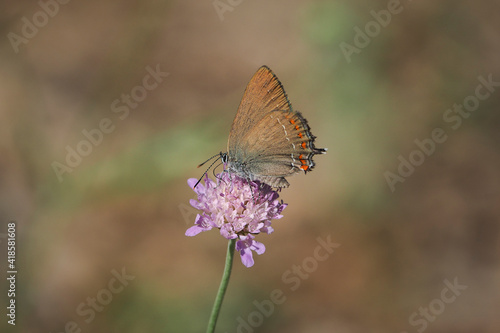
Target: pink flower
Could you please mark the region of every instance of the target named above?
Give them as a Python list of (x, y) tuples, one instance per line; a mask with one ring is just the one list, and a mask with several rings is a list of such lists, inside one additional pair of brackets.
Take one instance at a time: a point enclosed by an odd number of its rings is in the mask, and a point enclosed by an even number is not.
[(268, 185), (255, 181), (249, 181), (227, 172), (223, 172), (217, 175), (218, 185), (206, 176), (204, 186), (201, 182), (194, 188), (197, 180), (193, 178), (188, 180), (188, 185), (199, 195), (197, 200), (191, 199), (190, 203), (193, 207), (202, 211), (195, 219), (195, 224), (186, 231), (185, 236), (194, 236), (202, 232), (216, 228), (220, 230), (220, 234), (227, 239), (238, 239), (236, 243), (236, 249), (240, 254), (242, 262), (246, 267), (251, 267), (254, 263), (252, 251), (260, 255), (265, 252), (265, 246), (261, 243), (254, 240), (256, 234), (263, 233), (269, 234), (273, 232), (270, 220), (282, 218), (281, 212), (288, 205), (278, 201), (279, 194)]

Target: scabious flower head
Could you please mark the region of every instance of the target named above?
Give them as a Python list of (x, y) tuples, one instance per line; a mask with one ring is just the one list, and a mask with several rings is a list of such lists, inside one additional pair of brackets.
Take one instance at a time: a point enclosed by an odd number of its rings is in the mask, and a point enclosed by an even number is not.
[(188, 180), (188, 185), (199, 195), (197, 200), (191, 199), (190, 203), (193, 207), (202, 211), (195, 219), (195, 224), (186, 231), (185, 236), (194, 236), (202, 232), (216, 228), (220, 230), (220, 234), (227, 239), (238, 239), (235, 248), (240, 254), (242, 262), (246, 267), (251, 267), (254, 263), (252, 251), (260, 255), (265, 252), (265, 246), (261, 243), (254, 240), (256, 234), (263, 233), (269, 234), (273, 232), (270, 220), (282, 218), (281, 212), (288, 205), (278, 200), (279, 194), (268, 185), (255, 181), (249, 181), (227, 172), (223, 172), (217, 175), (218, 182), (216, 183), (207, 177), (205, 179), (205, 184), (200, 183), (195, 187), (197, 180), (193, 178)]

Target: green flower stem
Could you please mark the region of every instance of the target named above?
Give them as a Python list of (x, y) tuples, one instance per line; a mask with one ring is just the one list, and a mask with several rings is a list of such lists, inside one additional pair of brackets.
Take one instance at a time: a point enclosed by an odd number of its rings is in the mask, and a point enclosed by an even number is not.
[(226, 257), (225, 266), (221, 282), (219, 288), (212, 310), (207, 329), (206, 333), (211, 333), (215, 332), (215, 328), (222, 303), (228, 285), (231, 272), (235, 246), (236, 239), (231, 239), (228, 244), (228, 248)]

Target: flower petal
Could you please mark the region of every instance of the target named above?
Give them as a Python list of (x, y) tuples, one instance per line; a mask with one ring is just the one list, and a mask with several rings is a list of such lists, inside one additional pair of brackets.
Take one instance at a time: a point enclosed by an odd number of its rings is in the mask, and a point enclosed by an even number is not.
[(251, 267), (255, 264), (254, 263), (252, 252), (249, 248), (246, 248), (242, 250), (241, 249), (240, 254), (242, 263), (247, 267)]
[(194, 187), (196, 184), (198, 180), (194, 178), (189, 178), (187, 182), (189, 187), (192, 189), (194, 189)]
[(199, 228), (198, 224), (187, 229), (185, 233), (186, 236), (194, 236), (204, 231), (206, 231), (207, 230), (200, 227)]
[(220, 230), (221, 235), (227, 239), (233, 239), (237, 237), (237, 235), (232, 228), (231, 224), (230, 224), (227, 223), (223, 225)]
[(190, 201), (189, 201), (191, 206), (196, 209), (203, 210), (204, 206), (201, 203), (194, 199), (190, 199)]
[(251, 246), (250, 245), (250, 249), (255, 251), (258, 255), (260, 255), (264, 253), (266, 249), (264, 244), (261, 243), (254, 240)]

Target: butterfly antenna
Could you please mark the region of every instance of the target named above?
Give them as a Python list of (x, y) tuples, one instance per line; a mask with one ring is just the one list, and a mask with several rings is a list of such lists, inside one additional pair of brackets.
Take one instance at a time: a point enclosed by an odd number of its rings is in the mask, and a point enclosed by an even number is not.
[[(207, 173), (210, 169), (218, 160), (219, 159), (215, 159), (206, 170), (202, 175), (193, 188), (194, 188), (199, 184), (202, 179)], [(213, 156), (204, 162), (199, 165), (198, 164), (198, 168), (202, 166), (209, 161), (218, 156), (221, 156), (221, 153), (220, 153)]]
[[(217, 176), (215, 173), (217, 168), (225, 162), (220, 162), (220, 163), (216, 165), (213, 169), (213, 173), (214, 177), (221, 181), (225, 183), (223, 179), (222, 178)], [(224, 173), (227, 170), (223, 170)]]
[(208, 162), (209, 161), (216, 157), (221, 155), (221, 153), (220, 153), (218, 154), (217, 154), (211, 157), (204, 162), (198, 165), (197, 168), (201, 167), (202, 166)]

